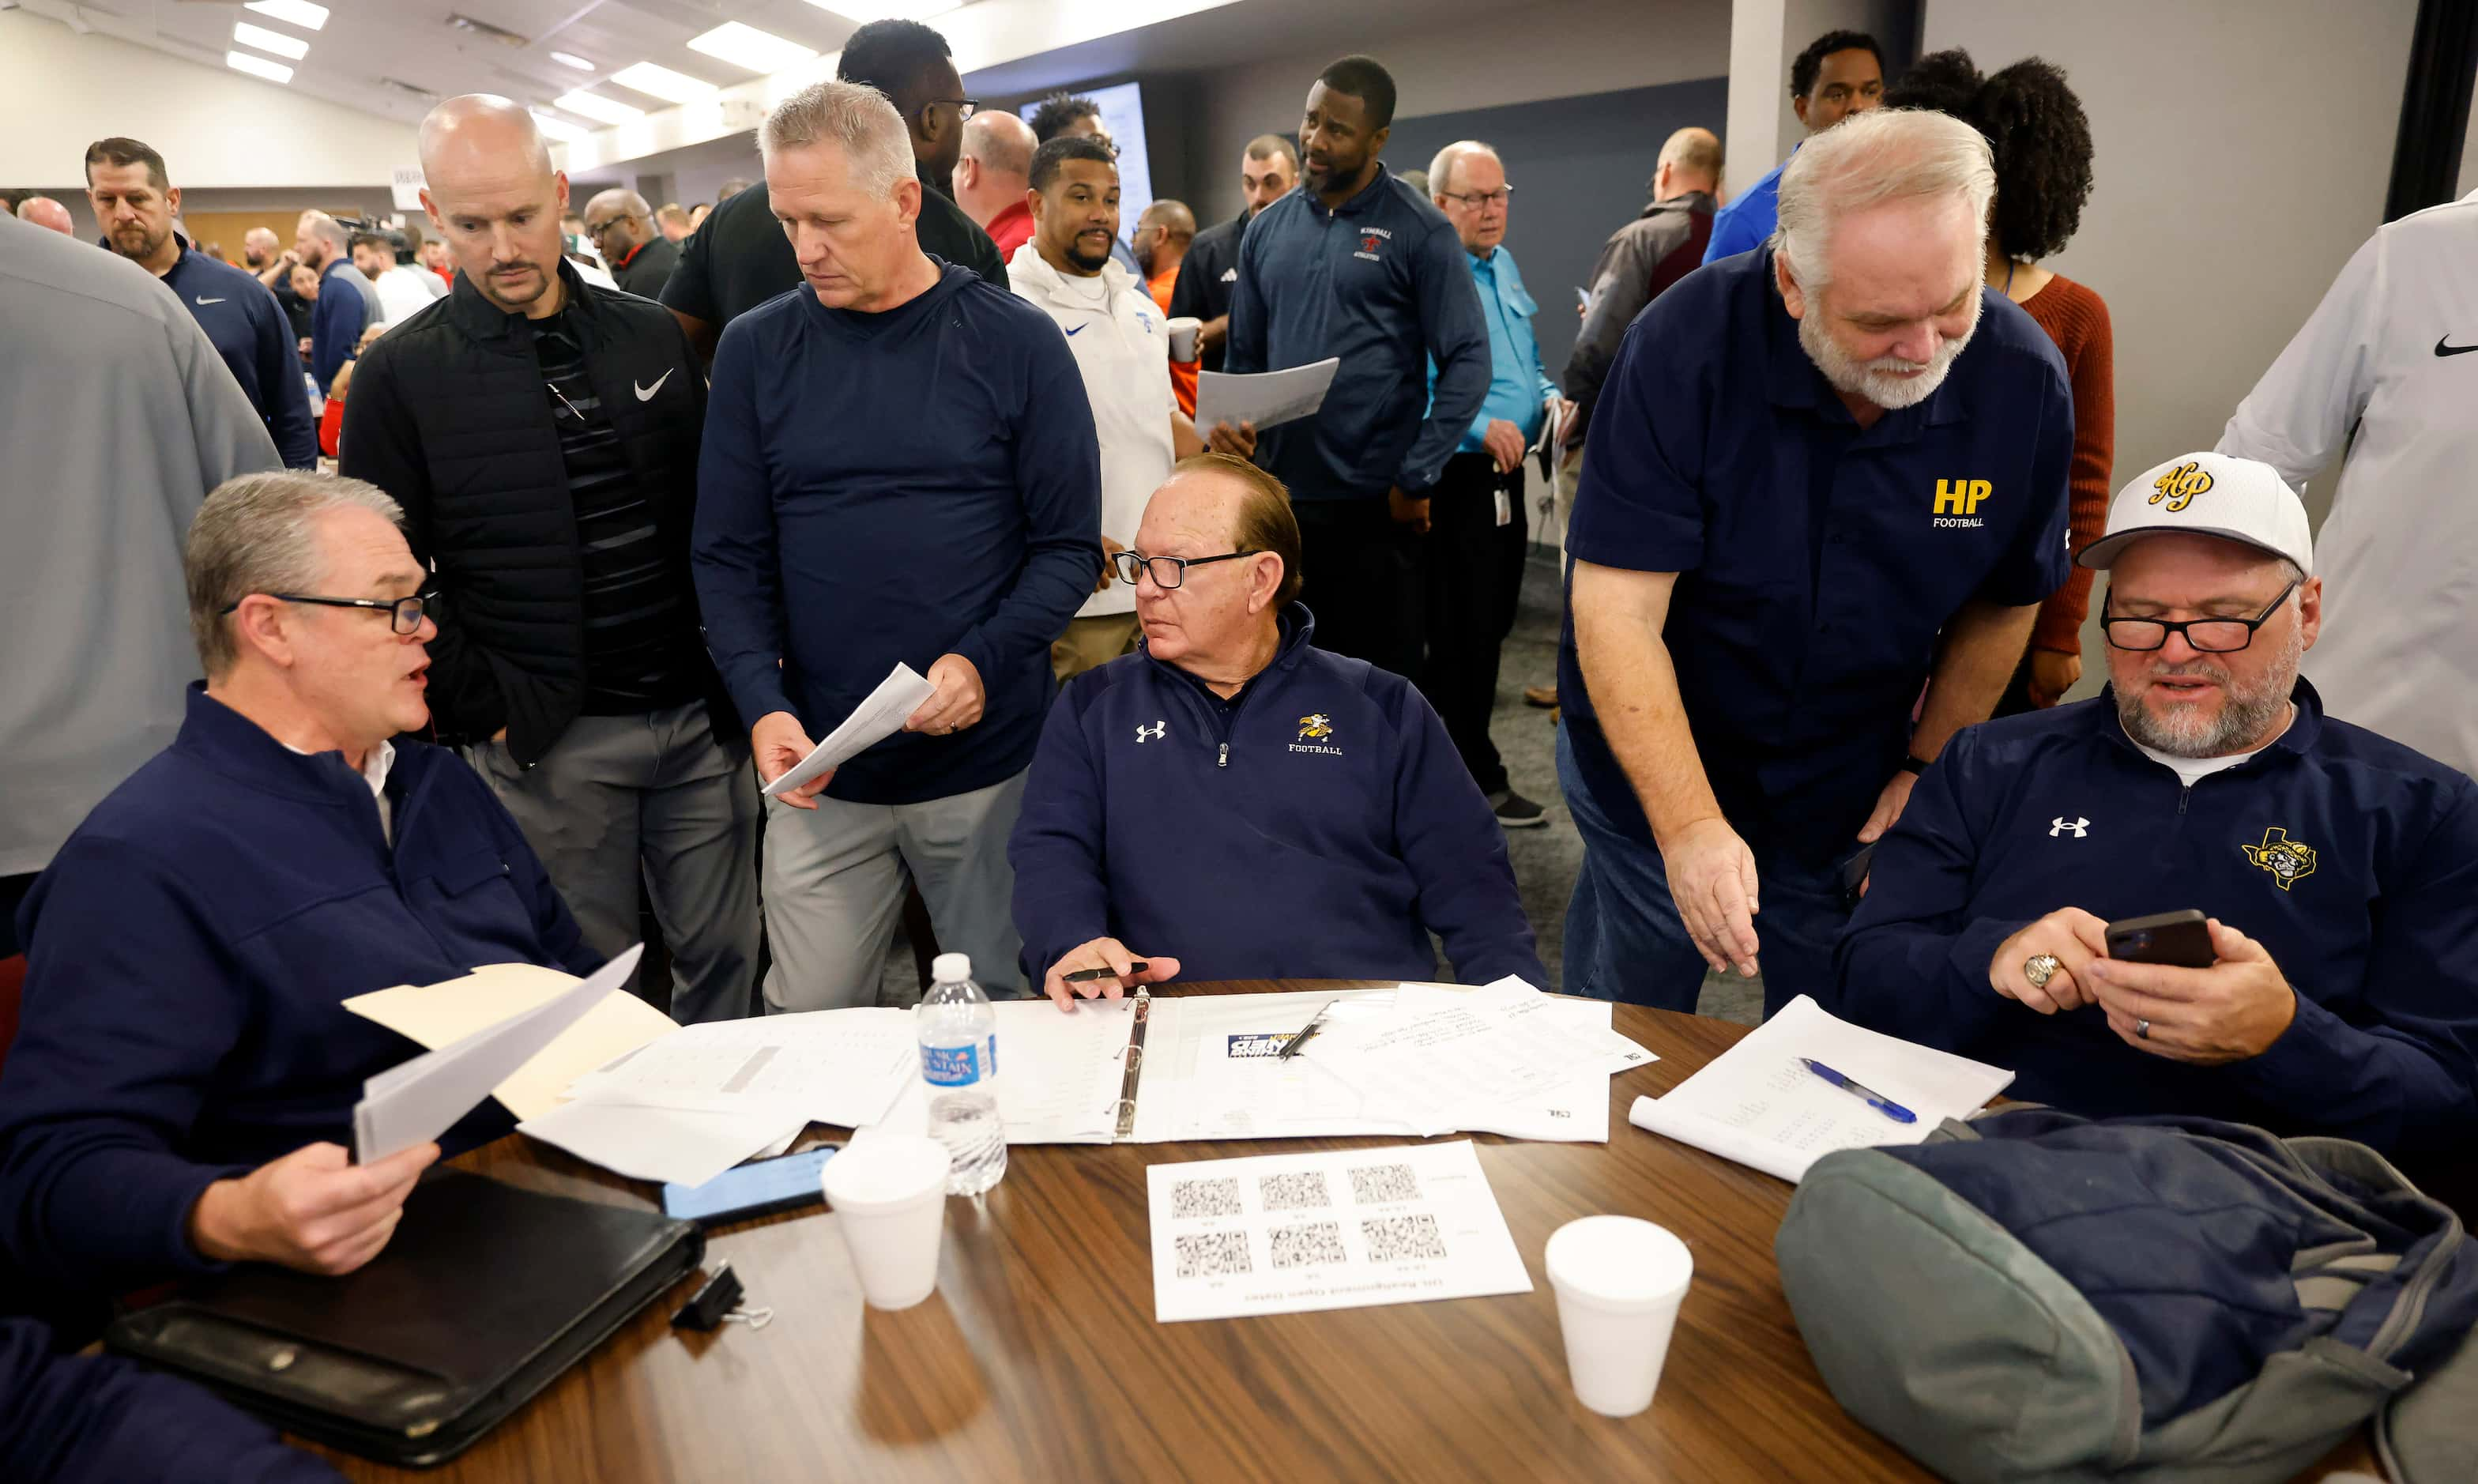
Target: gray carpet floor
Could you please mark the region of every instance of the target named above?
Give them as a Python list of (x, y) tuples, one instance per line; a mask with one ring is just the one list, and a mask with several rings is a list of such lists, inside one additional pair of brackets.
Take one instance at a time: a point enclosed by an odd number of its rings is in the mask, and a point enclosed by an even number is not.
[[(1515, 791), (1541, 803), (1548, 810), (1548, 826), (1508, 831), (1509, 851), (1525, 910), (1537, 935), (1540, 953), (1555, 988), (1560, 988), (1564, 918), (1582, 850), (1560, 795), (1555, 767), (1552, 713), (1524, 703), (1525, 687), (1555, 685), (1559, 627), (1559, 587), (1554, 552), (1534, 550), (1514, 632), (1504, 645), (1492, 735), (1505, 762)], [(1698, 1013), (1752, 1025), (1761, 1018), (1761, 981), (1707, 976)], [(880, 1004), (908, 1005), (918, 1001), (920, 991), (912, 950), (899, 930), (889, 953), (881, 982)], [(1451, 978), (1441, 962), (1438, 978)]]

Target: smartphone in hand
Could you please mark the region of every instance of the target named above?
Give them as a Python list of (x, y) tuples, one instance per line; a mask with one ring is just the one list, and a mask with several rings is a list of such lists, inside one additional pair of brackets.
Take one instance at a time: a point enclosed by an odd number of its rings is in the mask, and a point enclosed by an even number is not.
[(2111, 922), (2105, 931), (2109, 957), (2121, 961), (2200, 968), (2211, 968), (2217, 960), (2205, 914), (2197, 910), (2187, 909)]

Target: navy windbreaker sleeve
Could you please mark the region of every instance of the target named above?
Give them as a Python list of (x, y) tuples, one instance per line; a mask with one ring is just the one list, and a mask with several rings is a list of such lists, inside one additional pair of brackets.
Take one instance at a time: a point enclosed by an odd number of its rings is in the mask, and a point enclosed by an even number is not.
[(1396, 849), (1417, 885), (1416, 911), (1420, 921), (1438, 934), (1459, 983), (1484, 984), (1511, 974), (1543, 991), (1551, 987), (1519, 896), (1503, 830), (1431, 706), (1405, 683), (1401, 689), (1393, 805)]
[(1048, 650), (1090, 595), (1101, 569), (1099, 450), (1096, 424), (1080, 372), (1063, 336), (1045, 325), (1047, 332), (1026, 338), (1023, 408), (1014, 427), (1014, 470), (1026, 526), (1025, 555), (1014, 585), (988, 618), (958, 640), (952, 649), (974, 664), (985, 687), (1005, 670)]
[[(752, 340), (737, 323), (721, 339), (714, 363), (702, 440), (693, 540), (693, 571), (709, 650), (746, 726), (776, 712), (796, 714), (783, 681), (784, 617), (777, 540), (771, 490), (755, 414)], [(804, 725), (827, 725), (835, 718), (803, 718)]]
[[(1007, 850), (1014, 876), (1013, 917), (1023, 942), (1025, 978), (1038, 988), (1049, 967), (1075, 946), (1109, 933), (1103, 787), (1082, 729), (1077, 689), (1072, 685), (1049, 709)], [(1167, 951), (1169, 945), (1136, 944), (1142, 951)]]
[(354, 285), (341, 282), (337, 274), (324, 275), (320, 291), (313, 312), (313, 373), (322, 395), (329, 393), (335, 373), (352, 355), (364, 328), (368, 307)]
[(1998, 1015), (2036, 1013), (2006, 999), (1988, 983), (1988, 969), (1998, 946), (2028, 922), (1968, 917), (1980, 849), (1961, 795), (1973, 783), (1977, 751), (1971, 732), (1963, 731), (1920, 777), (1899, 820), (1872, 857), (1868, 890), (1836, 948), (1836, 1014), (1856, 1023), (1912, 1042), (1950, 1050), (1965, 1048)]
[(316, 470), (318, 455), (316, 423), (309, 414), (304, 377), (290, 322), (270, 291), (260, 289), (261, 303), (252, 303), (250, 317), (255, 337), (254, 357), (261, 394), (265, 401), (269, 432), (287, 468)]
[(2229, 1067), (2231, 1073), (2265, 1100), (2292, 1108), (2300, 1129), (2349, 1138), (2381, 1149), (2465, 1153), (2478, 1123), (2478, 978), (2469, 962), (2469, 945), (2478, 943), (2478, 789), (2465, 787), (2396, 877), (2399, 889), (2386, 892), (2364, 981), (2362, 1009), (2348, 1019), (2299, 992), (2292, 1024), (2263, 1053)]
[(1420, 244), (1419, 282), (1421, 334), (1435, 374), (1427, 417), (1394, 475), (1394, 483), (1408, 493), (1432, 488), (1485, 401), (1493, 372), (1486, 323), (1466, 256), (1453, 228), (1440, 223)]

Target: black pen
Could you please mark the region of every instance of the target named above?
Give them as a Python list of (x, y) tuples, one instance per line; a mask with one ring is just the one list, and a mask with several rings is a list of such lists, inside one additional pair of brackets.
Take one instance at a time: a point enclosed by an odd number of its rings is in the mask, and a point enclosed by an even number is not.
[[(1065, 983), (1078, 983), (1123, 977), (1114, 969), (1103, 968), (1072, 972), (1062, 976)], [(1145, 971), (1150, 967), (1147, 961), (1135, 960), (1130, 963), (1128, 976)]]

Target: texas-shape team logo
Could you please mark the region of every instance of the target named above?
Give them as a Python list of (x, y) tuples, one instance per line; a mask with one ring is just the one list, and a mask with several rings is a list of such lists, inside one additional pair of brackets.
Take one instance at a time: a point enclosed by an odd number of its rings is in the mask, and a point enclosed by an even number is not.
[(2314, 847), (2289, 840), (2283, 827), (2268, 827), (2260, 845), (2239, 845), (2250, 863), (2269, 873), (2283, 891), (2289, 891), (2296, 882), (2314, 872), (2316, 866), (2316, 853)]

